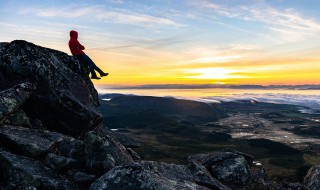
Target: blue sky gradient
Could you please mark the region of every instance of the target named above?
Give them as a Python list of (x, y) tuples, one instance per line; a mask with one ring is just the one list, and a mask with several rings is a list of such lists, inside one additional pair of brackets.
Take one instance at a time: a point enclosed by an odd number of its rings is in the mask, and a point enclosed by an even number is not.
[[(23, 39), (40, 45), (57, 49), (69, 53), (67, 43), (69, 39), (69, 33), (71, 29), (79, 31), (79, 39), (87, 48), (86, 52), (96, 60), (98, 65), (103, 66), (105, 60), (119, 66), (111, 65), (104, 66), (115, 72), (123, 71), (131, 65), (138, 66), (150, 74), (148, 77), (169, 76), (168, 81), (184, 83), (211, 83), (205, 79), (201, 82), (190, 79), (195, 76), (207, 76), (212, 69), (230, 69), (226, 74), (233, 78), (247, 78), (261, 71), (260, 76), (266, 80), (257, 80), (258, 83), (299, 83), (299, 81), (292, 80), (284, 82), (279, 78), (272, 82), (265, 73), (275, 69), (280, 73), (291, 67), (293, 73), (312, 66), (312, 71), (320, 71), (319, 61), (320, 23), (320, 1), (314, 0), (175, 0), (112, 0), (74, 1), (50, 0), (46, 1), (34, 0), (23, 1), (13, 0), (0, 0), (0, 41), (11, 41), (17, 39)], [(304, 83), (320, 83), (318, 79), (312, 82), (310, 78), (305, 78)], [(240, 83), (255, 83), (254, 80), (247, 80)], [(207, 73), (200, 73), (202, 68), (209, 69)], [(212, 77), (213, 82), (219, 82), (220, 79)], [(311, 71), (307, 70), (302, 77), (308, 75)], [(187, 72), (196, 75), (184, 76)], [(121, 82), (118, 77), (113, 83)], [(183, 78), (191, 81), (184, 81), (176, 78)], [(180, 74), (175, 77), (172, 71)], [(257, 67), (250, 67), (253, 63)], [(299, 62), (299, 58), (305, 60)], [(163, 67), (159, 67), (159, 61)]]

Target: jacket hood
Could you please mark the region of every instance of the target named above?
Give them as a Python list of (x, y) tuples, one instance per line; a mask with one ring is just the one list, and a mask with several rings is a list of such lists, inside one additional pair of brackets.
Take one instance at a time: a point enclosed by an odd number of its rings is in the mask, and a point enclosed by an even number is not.
[(70, 38), (73, 39), (77, 39), (78, 37), (78, 32), (73, 30), (71, 30), (70, 33)]

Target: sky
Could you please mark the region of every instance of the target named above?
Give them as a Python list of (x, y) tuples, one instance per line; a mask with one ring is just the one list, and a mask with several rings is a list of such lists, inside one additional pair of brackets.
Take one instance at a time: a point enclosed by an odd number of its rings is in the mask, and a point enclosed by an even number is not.
[(35, 44), (63, 51), (70, 55), (68, 44), (70, 30), (78, 30), (80, 43), (86, 47), (85, 53), (103, 70), (111, 75), (93, 83), (114, 86), (128, 85), (171, 84), (245, 84), (278, 85), (320, 84), (320, 1), (316, 0), (167, 0), (93, 0), (89, 1), (81, 0), (74, 1), (54, 0), (30, 0), (26, 1), (16, 0), (0, 0), (0, 42), (9, 42), (16, 39), (26, 40)]

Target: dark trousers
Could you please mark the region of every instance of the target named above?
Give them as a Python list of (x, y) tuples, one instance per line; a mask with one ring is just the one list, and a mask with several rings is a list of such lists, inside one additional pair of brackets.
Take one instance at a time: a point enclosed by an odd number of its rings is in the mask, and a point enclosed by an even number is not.
[(80, 54), (82, 55), (76, 55), (76, 57), (79, 61), (81, 63), (84, 65), (88, 66), (90, 70), (91, 76), (92, 78), (92, 76), (96, 76), (96, 74), (95, 70), (99, 72), (100, 76), (103, 72), (104, 73), (100, 68), (96, 66), (94, 62), (85, 54)]

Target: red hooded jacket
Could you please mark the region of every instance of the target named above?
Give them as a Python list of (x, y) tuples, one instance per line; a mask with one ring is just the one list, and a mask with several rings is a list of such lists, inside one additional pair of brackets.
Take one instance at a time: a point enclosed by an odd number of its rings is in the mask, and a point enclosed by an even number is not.
[(80, 55), (85, 53), (81, 50), (83, 50), (86, 48), (82, 45), (81, 45), (77, 39), (78, 39), (78, 32), (73, 30), (71, 30), (70, 33), (69, 47), (72, 54), (73, 55)]

